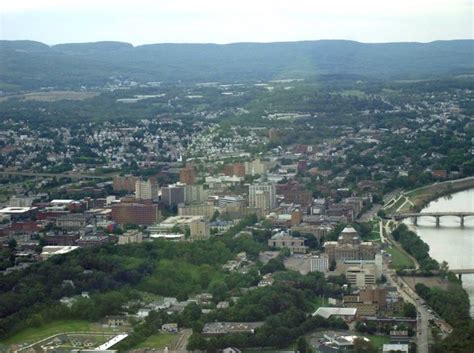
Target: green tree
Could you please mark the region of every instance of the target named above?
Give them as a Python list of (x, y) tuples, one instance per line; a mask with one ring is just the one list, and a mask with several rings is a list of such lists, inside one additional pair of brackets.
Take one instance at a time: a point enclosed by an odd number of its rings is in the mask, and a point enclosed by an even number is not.
[(361, 338), (359, 337), (354, 340), (353, 353), (376, 353), (377, 351), (376, 349), (371, 342), (367, 339)]
[(411, 303), (404, 303), (403, 310), (403, 315), (406, 317), (416, 318), (417, 316), (417, 311), (415, 306)]
[(17, 246), (17, 241), (13, 238), (8, 241), (8, 246), (11, 251), (14, 251), (15, 250)]
[(297, 343), (297, 351), (300, 353), (307, 353), (311, 352), (311, 350), (306, 340), (303, 336), (302, 336), (298, 338)]

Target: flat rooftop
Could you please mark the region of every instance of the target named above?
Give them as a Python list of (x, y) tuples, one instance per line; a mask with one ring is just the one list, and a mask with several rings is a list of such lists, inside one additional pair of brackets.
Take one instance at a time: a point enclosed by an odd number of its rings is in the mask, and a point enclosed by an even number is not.
[(44, 246), (42, 250), (42, 255), (47, 254), (64, 254), (80, 248), (79, 246)]
[(319, 307), (313, 314), (313, 316), (319, 315), (327, 319), (328, 318), (334, 315), (339, 316), (355, 316), (357, 312), (357, 308), (350, 308), (330, 307)]
[(0, 213), (9, 214), (19, 214), (28, 212), (32, 210), (36, 209), (36, 207), (6, 207), (2, 209), (0, 209)]

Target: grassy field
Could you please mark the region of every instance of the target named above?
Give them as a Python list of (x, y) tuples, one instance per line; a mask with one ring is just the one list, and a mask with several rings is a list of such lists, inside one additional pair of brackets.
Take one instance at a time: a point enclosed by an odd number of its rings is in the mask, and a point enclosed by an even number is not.
[(313, 310), (317, 310), (319, 307), (323, 306), (327, 306), (328, 304), (328, 298), (318, 297), (312, 302), (313, 306)]
[(371, 221), (372, 229), (372, 230), (369, 236), (365, 236), (364, 239), (364, 241), (380, 241), (379, 222), (380, 221)]
[(387, 249), (387, 253), (391, 254), (392, 263), (390, 265), (391, 268), (399, 269), (404, 268), (414, 268), (414, 264), (412, 260), (405, 254), (397, 248), (392, 246), (391, 248)]
[[(398, 201), (393, 204), (390, 208), (386, 209), (386, 212), (389, 213), (396, 213), (399, 207), (400, 207), (405, 203), (406, 199), (405, 195), (404, 197), (403, 195)], [(406, 203), (404, 208), (406, 208), (408, 205), (408, 209), (411, 205), (408, 203)], [(399, 212), (403, 210), (398, 211)]]
[(24, 329), (13, 336), (5, 340), (3, 343), (8, 344), (23, 343), (27, 342), (32, 343), (56, 334), (64, 332), (84, 332), (88, 331), (93, 332), (110, 332), (110, 330), (104, 328), (99, 324), (76, 320), (59, 320), (61, 321), (56, 321), (37, 327)]
[(159, 333), (153, 335), (149, 337), (143, 342), (136, 346), (135, 349), (142, 348), (165, 348), (166, 346), (170, 347), (171, 344), (178, 339), (179, 335), (178, 334), (164, 333)]
[(368, 335), (363, 335), (366, 337), (369, 339), (370, 339), (371, 343), (378, 349), (382, 347), (384, 343), (385, 344), (386, 344), (390, 342), (390, 340), (389, 336)]

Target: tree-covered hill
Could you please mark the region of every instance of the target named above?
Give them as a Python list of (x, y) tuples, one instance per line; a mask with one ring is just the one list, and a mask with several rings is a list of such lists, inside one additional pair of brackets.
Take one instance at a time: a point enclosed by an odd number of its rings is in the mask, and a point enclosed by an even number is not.
[(209, 44), (154, 44), (135, 47), (128, 43), (110, 42), (63, 44), (51, 46), (31, 41), (0, 41), (0, 90), (35, 89), (41, 87), (72, 87), (101, 85), (109, 80), (111, 76), (144, 81), (182, 82), (227, 81), (253, 81), (292, 78), (304, 78), (322, 75), (360, 75), (367, 78), (394, 79), (420, 79), (474, 73), (473, 40), (438, 41), (429, 43), (393, 43), (371, 44), (339, 40), (313, 41), (266, 43), (238, 43), (225, 45)]

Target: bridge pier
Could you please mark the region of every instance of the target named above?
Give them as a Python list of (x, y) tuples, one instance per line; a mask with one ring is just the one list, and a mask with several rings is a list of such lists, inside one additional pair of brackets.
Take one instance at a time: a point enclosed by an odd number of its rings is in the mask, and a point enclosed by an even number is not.
[(395, 221), (400, 221), (404, 219), (411, 219), (414, 226), (418, 226), (418, 217), (435, 217), (436, 227), (439, 228), (440, 226), (440, 218), (446, 216), (459, 217), (460, 221), (460, 226), (463, 227), (465, 226), (465, 217), (474, 217), (474, 212), (428, 212), (424, 213), (416, 213), (394, 214), (392, 215), (392, 219), (397, 220)]
[(458, 278), (461, 283), (462, 281), (462, 273), (458, 273)]

